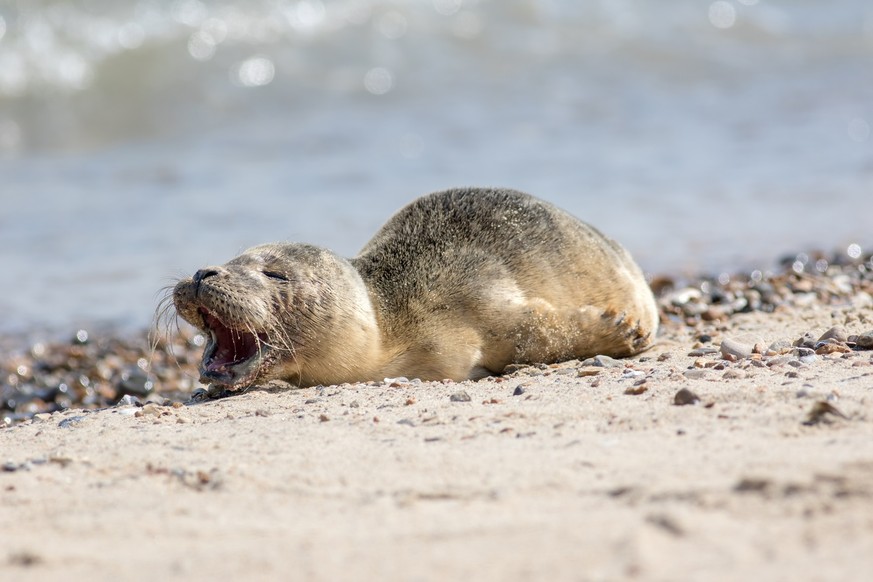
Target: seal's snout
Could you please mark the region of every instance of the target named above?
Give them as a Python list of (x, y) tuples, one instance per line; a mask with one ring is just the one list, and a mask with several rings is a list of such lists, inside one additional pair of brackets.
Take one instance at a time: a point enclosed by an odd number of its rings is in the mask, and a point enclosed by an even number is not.
[(203, 279), (214, 276), (218, 274), (218, 270), (211, 268), (201, 269), (196, 272), (193, 277), (195, 283), (199, 284)]
[(201, 269), (195, 272), (192, 279), (195, 287), (195, 296), (199, 293), (201, 283), (205, 279), (218, 275), (218, 270), (214, 268), (204, 268), (206, 269)]

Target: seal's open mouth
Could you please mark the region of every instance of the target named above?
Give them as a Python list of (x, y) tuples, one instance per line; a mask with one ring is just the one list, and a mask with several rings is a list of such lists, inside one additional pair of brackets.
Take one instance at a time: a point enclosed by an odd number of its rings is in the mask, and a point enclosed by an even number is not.
[(235, 385), (254, 380), (257, 375), (260, 357), (266, 347), (264, 334), (256, 335), (248, 331), (230, 328), (202, 306), (199, 310), (205, 328), (211, 335), (204, 351), (201, 367), (201, 382), (214, 384)]

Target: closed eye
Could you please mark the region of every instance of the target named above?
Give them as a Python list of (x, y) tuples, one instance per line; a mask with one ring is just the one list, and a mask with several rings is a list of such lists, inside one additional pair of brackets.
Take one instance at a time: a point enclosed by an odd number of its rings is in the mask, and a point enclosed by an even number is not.
[(262, 271), (265, 276), (272, 279), (283, 281), (288, 281), (288, 277), (284, 274), (279, 272), (273, 271)]

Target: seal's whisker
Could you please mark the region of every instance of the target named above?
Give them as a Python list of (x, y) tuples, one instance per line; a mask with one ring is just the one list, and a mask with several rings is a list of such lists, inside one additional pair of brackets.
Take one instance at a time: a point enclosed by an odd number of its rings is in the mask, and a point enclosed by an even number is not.
[(178, 319), (175, 313), (175, 307), (173, 301), (172, 286), (165, 286), (159, 292), (161, 296), (155, 311), (153, 323), (150, 327), (148, 333), (149, 349), (148, 372), (150, 380), (155, 381), (152, 377), (155, 354), (163, 340), (177, 367), (182, 368), (168, 339), (172, 336), (172, 328), (174, 321), (178, 332)]

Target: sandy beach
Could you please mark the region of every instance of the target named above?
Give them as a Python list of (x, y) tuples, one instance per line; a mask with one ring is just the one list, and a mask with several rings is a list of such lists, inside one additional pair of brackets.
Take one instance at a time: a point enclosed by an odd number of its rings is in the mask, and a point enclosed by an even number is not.
[[(838, 276), (784, 276), (792, 291), (775, 309), (735, 313), (691, 307), (696, 293), (683, 289), (661, 294), (664, 324), (658, 345), (639, 357), (621, 361), (599, 360), (519, 368), (499, 377), (460, 383), (391, 379), (376, 383), (297, 389), (265, 388), (198, 404), (153, 395), (151, 403), (128, 397), (110, 408), (45, 412), (0, 431), (0, 529), (5, 532), (0, 564), (16, 580), (82, 579), (99, 580), (248, 578), (306, 580), (680, 580), (866, 580), (873, 569), (873, 354), (870, 276), (863, 267), (850, 286)], [(843, 293), (827, 291), (835, 283)]]
[[(873, 78), (870, 74), (873, 10), (870, 0), (810, 2), (740, 0), (606, 1), (235, 0), (55, 0), (0, 2), (0, 498), (0, 582), (156, 580), (429, 581), (870, 581), (873, 577)], [(661, 326), (654, 348), (627, 360), (595, 359), (509, 368), (502, 375), (466, 383), (377, 377), (371, 383), (313, 387), (257, 386), (222, 398), (194, 402), (205, 338), (159, 307), (177, 281), (267, 242), (303, 241), (353, 258), (396, 211), (428, 192), (463, 186), (511, 187), (556, 205), (622, 244), (645, 272), (659, 305)], [(452, 257), (438, 262), (476, 280), (478, 269)], [(317, 333), (314, 344), (348, 347)], [(213, 357), (213, 373), (235, 363)], [(147, 327), (165, 313), (156, 337)], [(534, 248), (545, 237), (524, 235)]]

